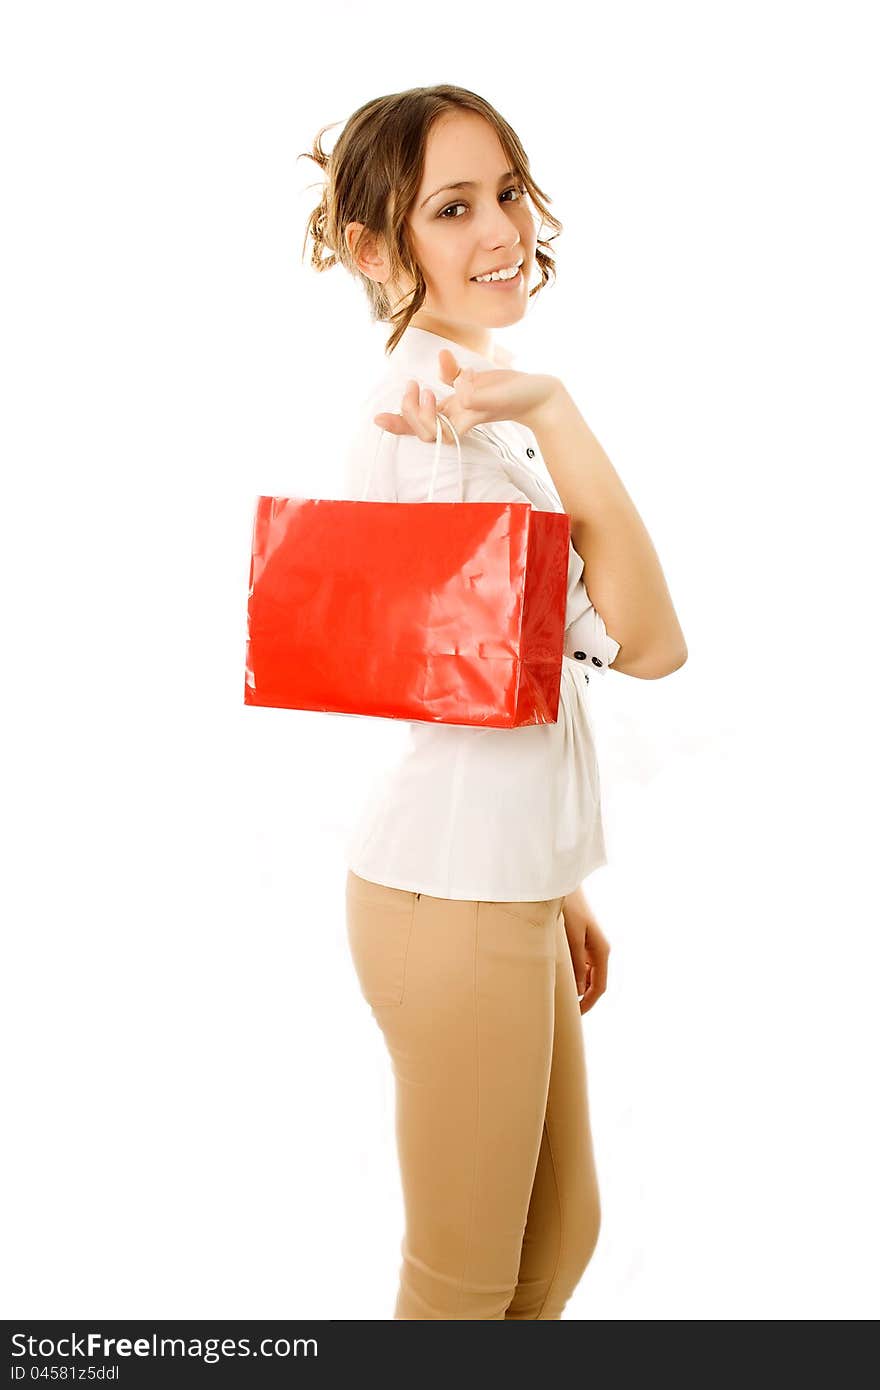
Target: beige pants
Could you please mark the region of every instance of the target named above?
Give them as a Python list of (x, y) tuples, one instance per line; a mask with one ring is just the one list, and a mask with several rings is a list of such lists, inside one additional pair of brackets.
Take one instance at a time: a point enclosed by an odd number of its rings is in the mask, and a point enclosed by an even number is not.
[(590, 1125), (581, 1014), (559, 898), (536, 903), (450, 900), (379, 885), (349, 871), (346, 885), (347, 935), (360, 988), (383, 1034), (393, 1065), (396, 1087), (396, 1133), (406, 1220), (395, 1319), (558, 1319), (597, 1245), (600, 1209)]

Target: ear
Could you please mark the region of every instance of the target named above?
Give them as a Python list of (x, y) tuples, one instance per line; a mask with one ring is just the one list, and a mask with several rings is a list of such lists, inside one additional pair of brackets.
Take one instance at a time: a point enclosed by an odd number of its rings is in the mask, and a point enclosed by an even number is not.
[(388, 276), (390, 267), (381, 236), (366, 228), (364, 223), (353, 221), (346, 224), (343, 233), (350, 253), (358, 269), (367, 277), (379, 283), (384, 283)]

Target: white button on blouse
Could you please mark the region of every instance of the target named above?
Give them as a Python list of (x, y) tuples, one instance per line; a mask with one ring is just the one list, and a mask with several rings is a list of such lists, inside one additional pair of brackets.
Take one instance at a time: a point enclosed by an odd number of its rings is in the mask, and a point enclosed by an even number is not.
[[(557, 723), (503, 729), (410, 722), (408, 742), (398, 763), (380, 778), (347, 841), (347, 864), (358, 876), (389, 886), (451, 899), (541, 901), (572, 893), (591, 871), (607, 862), (600, 801), (600, 782), (589, 711), (589, 680), (607, 670), (620, 648), (592, 604), (583, 581), (584, 562), (570, 544), (565, 636)], [(438, 402), (453, 392), (439, 377), (438, 351), (448, 346), (460, 364), (480, 370), (497, 369), (499, 364), (432, 332), (410, 325), (404, 332), (381, 377), (362, 403), (362, 419), (347, 453), (344, 496), (354, 500), (426, 502), (435, 447), (413, 435), (381, 434), (372, 417), (383, 412), (399, 413), (408, 379), (432, 389)], [(460, 437), (465, 501), (526, 501), (539, 510), (564, 510), (531, 430), (514, 421), (475, 427)], [(456, 445), (441, 443), (433, 501), (456, 501), (461, 497)]]

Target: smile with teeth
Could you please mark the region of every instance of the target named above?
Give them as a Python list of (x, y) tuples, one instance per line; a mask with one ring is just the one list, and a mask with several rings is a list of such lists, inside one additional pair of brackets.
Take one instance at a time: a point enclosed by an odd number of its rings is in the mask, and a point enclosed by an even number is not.
[(518, 275), (522, 262), (520, 261), (510, 267), (481, 276), (472, 277), (473, 282), (478, 283), (489, 283), (512, 279)]

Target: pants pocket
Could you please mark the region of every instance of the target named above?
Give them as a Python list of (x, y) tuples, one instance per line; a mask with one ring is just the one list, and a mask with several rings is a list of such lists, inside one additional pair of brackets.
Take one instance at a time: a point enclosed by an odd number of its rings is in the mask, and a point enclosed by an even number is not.
[(346, 883), (346, 912), (347, 932), (352, 959), (363, 996), (372, 1007), (398, 1006), (403, 1003), (407, 974), (407, 962), (419, 894), (368, 881), (349, 871)]
[(549, 919), (554, 921), (562, 910), (565, 899), (561, 896), (550, 900), (496, 901), (487, 902), (487, 906), (537, 926), (543, 926)]

